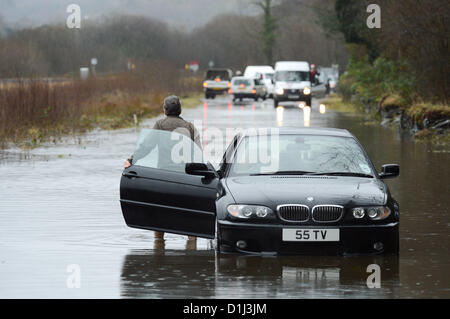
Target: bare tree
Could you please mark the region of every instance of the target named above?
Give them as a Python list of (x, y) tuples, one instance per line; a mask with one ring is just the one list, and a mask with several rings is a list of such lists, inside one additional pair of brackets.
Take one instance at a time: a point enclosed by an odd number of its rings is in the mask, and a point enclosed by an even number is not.
[(273, 51), (275, 43), (275, 38), (276, 34), (275, 33), (277, 29), (277, 24), (276, 19), (272, 14), (272, 0), (262, 0), (256, 4), (263, 10), (264, 23), (262, 36), (264, 45), (264, 51), (266, 58), (267, 62), (269, 65), (273, 63)]

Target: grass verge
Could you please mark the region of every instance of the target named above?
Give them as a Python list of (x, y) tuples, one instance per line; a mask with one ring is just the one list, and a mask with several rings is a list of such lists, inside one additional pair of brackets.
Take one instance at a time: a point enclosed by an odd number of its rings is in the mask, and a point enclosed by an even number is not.
[(339, 112), (354, 113), (360, 112), (362, 110), (356, 104), (348, 102), (344, 102), (342, 98), (338, 95), (336, 94), (330, 94), (323, 102), (326, 106), (326, 107)]
[[(419, 103), (414, 104), (408, 107), (397, 96), (393, 95), (384, 101), (382, 105), (382, 110), (388, 112), (390, 111), (395, 112), (399, 111), (403, 113), (403, 117), (409, 121), (411, 126), (418, 129), (414, 134), (415, 139), (421, 141), (429, 141), (436, 145), (445, 146), (450, 145), (449, 123), (450, 119), (450, 106), (441, 104)], [(322, 102), (329, 108), (339, 112), (350, 113), (363, 113), (363, 108), (354, 103), (344, 101), (342, 97), (337, 94), (331, 94)], [(367, 119), (364, 124), (367, 125), (373, 125), (380, 122), (381, 116), (374, 112)], [(392, 124), (399, 122), (389, 122)]]
[(184, 108), (195, 107), (201, 103), (201, 94), (198, 90), (202, 82), (192, 78), (175, 75), (163, 81), (159, 77), (145, 83), (139, 76), (118, 76), (107, 79), (97, 79), (86, 81), (75, 81), (56, 86), (46, 82), (40, 81), (23, 82), (13, 86), (0, 89), (0, 148), (6, 148), (12, 143), (24, 149), (36, 147), (44, 142), (58, 142), (62, 136), (68, 136), (82, 133), (95, 128), (108, 129), (117, 129), (138, 125), (142, 119), (156, 116), (162, 113), (162, 106), (165, 96), (172, 94), (180, 95)]

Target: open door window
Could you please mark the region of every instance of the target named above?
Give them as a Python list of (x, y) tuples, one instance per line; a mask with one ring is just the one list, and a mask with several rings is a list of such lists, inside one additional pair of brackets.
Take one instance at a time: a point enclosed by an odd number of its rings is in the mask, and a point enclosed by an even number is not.
[(203, 157), (201, 148), (190, 139), (188, 132), (178, 131), (171, 132), (167, 131), (145, 129), (141, 131), (133, 158), (133, 165), (125, 170), (122, 175), (120, 187), (120, 200), (123, 215), (128, 226), (137, 228), (210, 238), (215, 238), (215, 231), (217, 187), (219, 181), (212, 165), (206, 163)]

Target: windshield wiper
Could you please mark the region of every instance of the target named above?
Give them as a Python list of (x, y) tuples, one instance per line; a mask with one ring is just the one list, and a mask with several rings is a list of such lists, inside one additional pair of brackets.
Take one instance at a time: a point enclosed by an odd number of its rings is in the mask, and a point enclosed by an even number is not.
[(360, 173), (354, 172), (321, 172), (317, 173), (313, 173), (308, 175), (315, 175), (319, 176), (321, 175), (338, 176), (349, 176), (360, 177), (373, 178), (373, 176), (369, 174)]
[(250, 176), (254, 176), (271, 175), (308, 175), (314, 172), (302, 171), (274, 171), (276, 172), (260, 173), (250, 174)]

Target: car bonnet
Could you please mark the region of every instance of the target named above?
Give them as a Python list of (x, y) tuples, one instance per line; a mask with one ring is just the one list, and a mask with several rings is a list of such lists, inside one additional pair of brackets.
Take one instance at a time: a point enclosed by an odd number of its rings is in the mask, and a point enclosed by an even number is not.
[(274, 208), (278, 205), (285, 204), (302, 204), (319, 205), (324, 204), (348, 206), (361, 205), (385, 205), (387, 198), (387, 189), (384, 183), (377, 179), (372, 178), (327, 176), (244, 176), (240, 177), (227, 177), (226, 182), (227, 186), (237, 204), (254, 204), (265, 205)]

